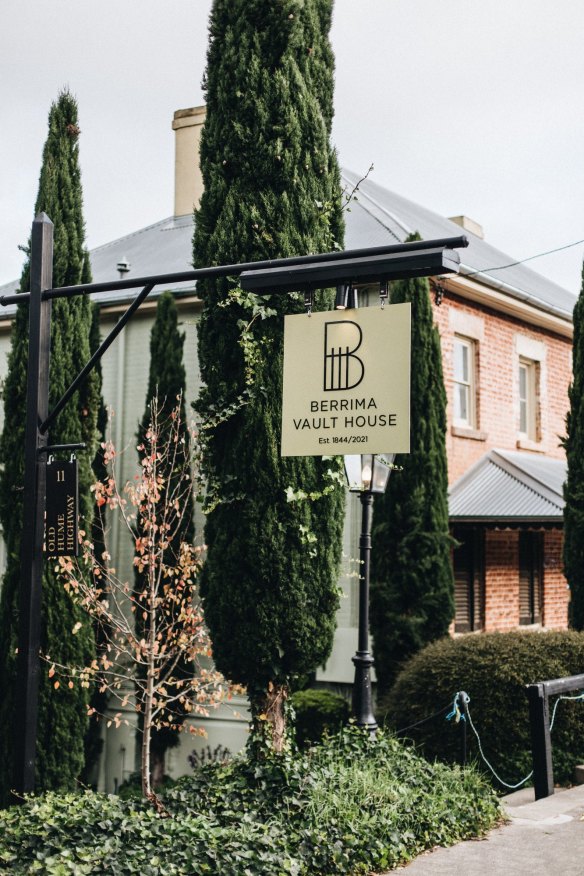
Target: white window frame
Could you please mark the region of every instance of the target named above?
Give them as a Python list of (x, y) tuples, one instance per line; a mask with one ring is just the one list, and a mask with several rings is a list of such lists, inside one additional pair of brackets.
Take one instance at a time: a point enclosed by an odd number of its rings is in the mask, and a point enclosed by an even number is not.
[[(453, 343), (453, 425), (464, 428), (471, 429), (477, 429), (477, 386), (476, 375), (477, 345), (476, 340), (456, 334)], [(467, 350), (467, 374), (457, 374), (457, 347)], [(459, 401), (461, 390), (465, 392), (467, 412), (465, 417), (460, 414)]]
[(537, 420), (538, 408), (538, 363), (520, 355), (518, 366), (518, 382), (519, 414), (518, 431), (520, 436), (532, 441), (538, 441), (538, 424)]

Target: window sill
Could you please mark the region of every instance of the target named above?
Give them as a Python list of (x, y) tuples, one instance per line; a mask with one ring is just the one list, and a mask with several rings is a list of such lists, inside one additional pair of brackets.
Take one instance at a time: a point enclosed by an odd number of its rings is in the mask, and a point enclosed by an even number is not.
[(451, 428), (451, 434), (456, 437), (467, 438), (479, 441), (486, 441), (488, 436), (486, 432), (481, 431), (467, 427), (455, 426), (454, 424)]
[(516, 446), (519, 449), (528, 450), (534, 452), (540, 453), (544, 453), (544, 449), (541, 444), (541, 442), (530, 439), (526, 437), (521, 437), (517, 439)]

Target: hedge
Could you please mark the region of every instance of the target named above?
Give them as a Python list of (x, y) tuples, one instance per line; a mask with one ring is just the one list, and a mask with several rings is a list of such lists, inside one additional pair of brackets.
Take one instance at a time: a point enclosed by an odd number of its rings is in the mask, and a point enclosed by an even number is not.
[[(584, 634), (572, 631), (559, 632), (517, 632), (468, 635), (458, 638), (446, 638), (430, 645), (417, 655), (405, 666), (388, 695), (379, 703), (378, 719), (392, 729), (406, 728), (439, 712), (436, 716), (415, 727), (406, 730), (407, 736), (419, 744), (425, 756), (451, 762), (459, 761), (461, 754), (461, 727), (445, 720), (456, 691), (465, 690), (470, 697), (469, 709), (472, 721), (480, 736), (484, 753), (500, 777), (509, 784), (514, 784), (531, 771), (531, 745), (526, 684), (584, 673)], [(555, 781), (568, 784), (572, 779), (575, 765), (584, 762), (584, 703), (561, 701), (558, 706), (552, 739)], [(467, 727), (468, 752), (481, 770), (489, 771), (480, 757), (477, 741), (471, 727)], [(557, 699), (550, 698), (550, 714)], [(502, 787), (494, 780), (495, 787)]]
[(349, 720), (350, 710), (348, 702), (340, 695), (324, 689), (306, 689), (292, 694), (291, 701), (295, 714), (294, 730), (297, 744), (301, 747), (318, 742), (325, 736), (336, 732)]

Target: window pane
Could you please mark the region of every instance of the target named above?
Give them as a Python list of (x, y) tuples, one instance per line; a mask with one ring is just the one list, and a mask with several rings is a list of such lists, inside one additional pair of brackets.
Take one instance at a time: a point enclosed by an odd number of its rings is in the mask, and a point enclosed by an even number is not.
[(455, 417), (460, 420), (469, 421), (468, 387), (461, 385), (456, 386), (455, 399)]
[(469, 365), (470, 361), (470, 352), (469, 345), (455, 338), (454, 347), (454, 377), (456, 381), (465, 382), (469, 382), (470, 369)]
[(454, 381), (453, 396), (454, 420), (460, 425), (474, 427), (474, 375), (473, 371), (474, 365), (474, 349), (473, 342), (455, 336), (453, 347), (453, 363)]
[(527, 369), (524, 365), (520, 365), (519, 370), (519, 396), (521, 401), (525, 401), (527, 398)]
[(527, 401), (524, 399), (520, 401), (520, 416), (519, 431), (524, 434), (527, 434), (528, 427), (527, 412)]

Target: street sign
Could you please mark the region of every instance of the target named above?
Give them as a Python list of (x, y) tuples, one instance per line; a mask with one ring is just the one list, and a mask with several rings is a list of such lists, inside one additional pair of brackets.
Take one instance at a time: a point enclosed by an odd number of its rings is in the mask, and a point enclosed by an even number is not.
[(282, 455), (350, 455), (364, 453), (408, 453), (410, 444), (410, 385), (411, 305), (405, 303), (388, 306), (285, 316), (282, 427)]
[(46, 511), (45, 544), (47, 556), (51, 557), (68, 556), (78, 556), (79, 551), (78, 532), (78, 463), (76, 458), (69, 461), (61, 461), (49, 460), (46, 466)]

